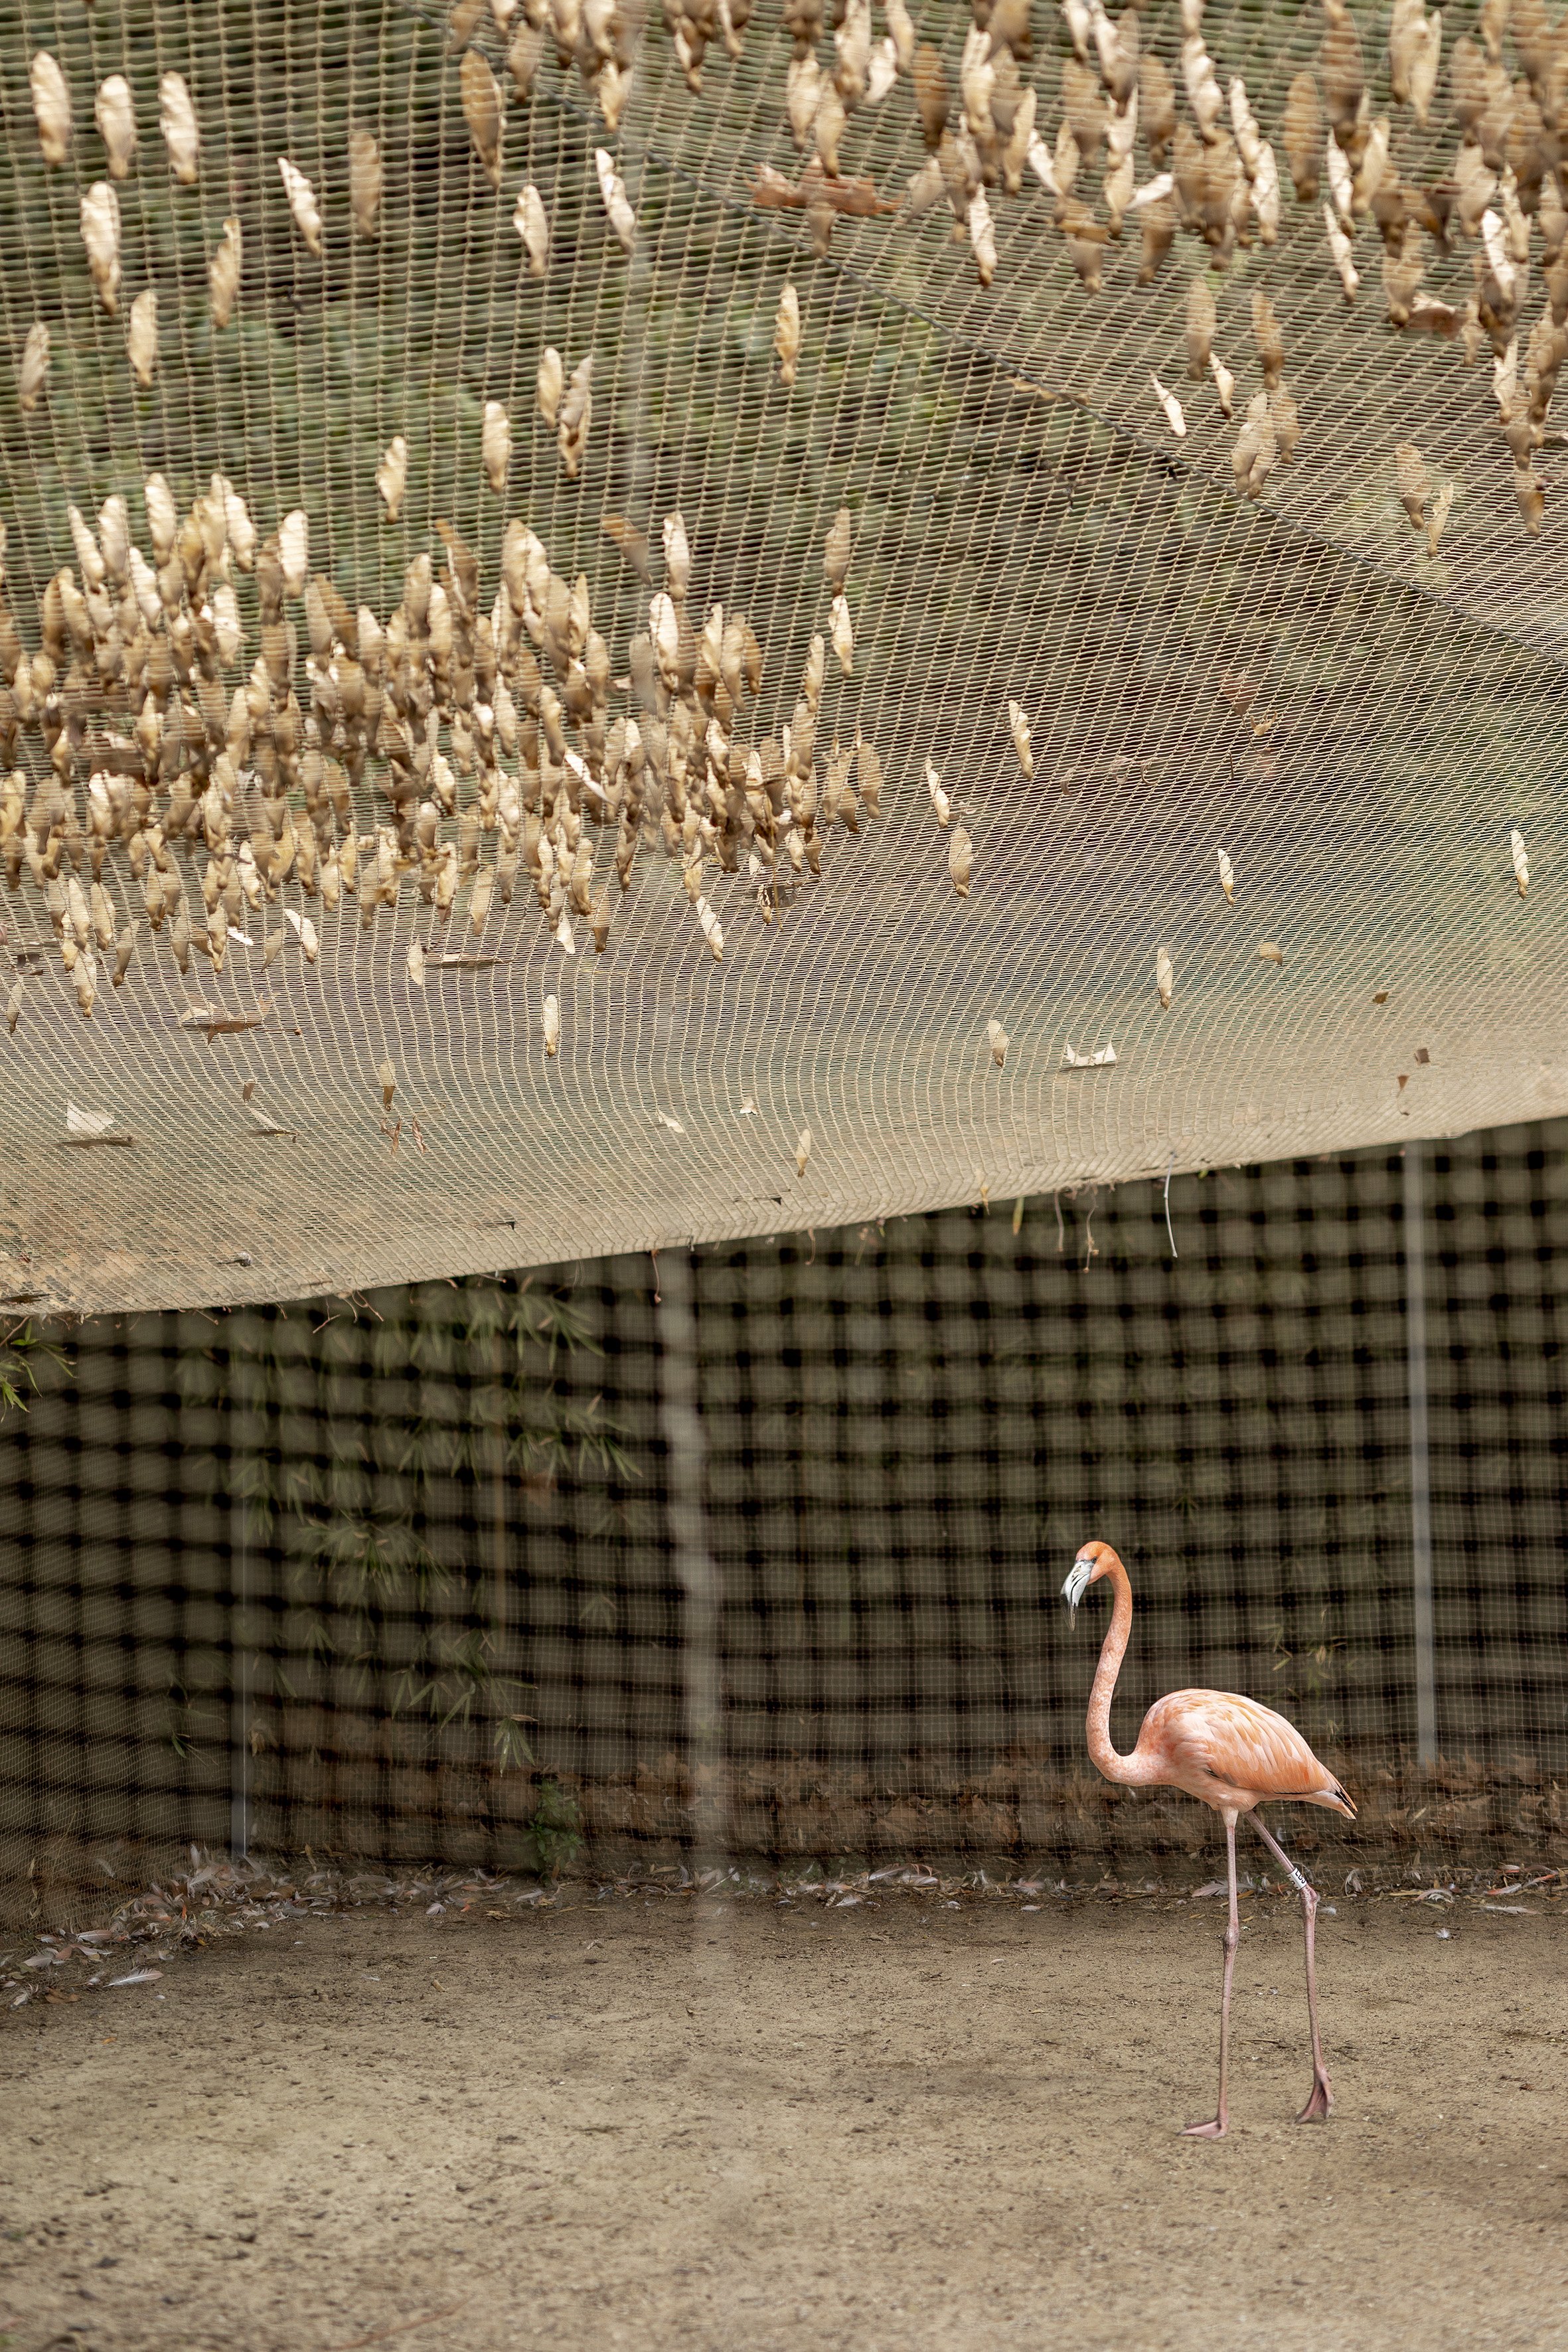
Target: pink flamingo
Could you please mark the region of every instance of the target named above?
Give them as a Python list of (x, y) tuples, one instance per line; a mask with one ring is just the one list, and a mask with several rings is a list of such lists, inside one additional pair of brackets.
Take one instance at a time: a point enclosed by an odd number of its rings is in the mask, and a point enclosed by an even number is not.
[(1235, 1826), (1245, 1811), (1302, 1898), (1313, 2088), (1297, 2121), (1326, 2120), (1333, 2102), (1319, 2034), (1314, 1962), (1316, 1894), (1255, 1813), (1260, 1801), (1286, 1799), (1315, 1804), (1353, 1819), (1356, 1808), (1294, 1727), (1277, 1713), (1242, 1696), (1201, 1689), (1178, 1690), (1156, 1701), (1145, 1717), (1135, 1748), (1128, 1757), (1117, 1753), (1109, 1732), (1111, 1696), (1129, 1643), (1132, 1616), (1131, 1589), (1125, 1566), (1110, 1545), (1095, 1540), (1082, 1547), (1062, 1591), (1073, 1614), (1091, 1582), (1109, 1577), (1115, 1601), (1093, 1683), (1087, 1720), (1088, 1748), (1098, 1770), (1110, 1780), (1129, 1785), (1166, 1785), (1180, 1789), (1222, 1813), (1226, 1828), (1229, 1912), (1225, 1939), (1217, 2114), (1213, 2120), (1187, 2126), (1184, 2136), (1218, 2138), (1226, 2133), (1229, 2011), (1235, 1958), (1239, 1939)]

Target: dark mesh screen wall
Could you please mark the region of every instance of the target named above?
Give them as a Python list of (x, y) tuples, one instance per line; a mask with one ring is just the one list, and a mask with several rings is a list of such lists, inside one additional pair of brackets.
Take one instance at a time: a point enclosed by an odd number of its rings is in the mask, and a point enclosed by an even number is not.
[[(622, 1870), (680, 1858), (704, 1843), (763, 1864), (864, 1857), (1186, 1871), (1214, 1826), (1186, 1800), (1110, 1790), (1086, 1768), (1081, 1719), (1101, 1623), (1092, 1606), (1071, 1631), (1057, 1595), (1078, 1543), (1102, 1534), (1129, 1559), (1140, 1610), (1115, 1720), (1123, 1747), (1155, 1694), (1189, 1682), (1247, 1690), (1291, 1714), (1363, 1803), (1356, 1828), (1300, 1813), (1300, 1850), (1383, 1864), (1563, 1853), (1568, 1830), (1568, 1631), (1561, 1466), (1568, 1128), (1557, 1124), (1424, 1147), (1419, 1174), (1433, 1607), (1428, 1673), (1415, 1598), (1407, 1171), (1397, 1154), (1220, 1171), (1172, 1186), (1174, 1261), (1157, 1184), (703, 1250), (226, 1316), (165, 1316), (84, 1327), (68, 1339), (74, 1364), (0, 1433), (0, 1818), (10, 1904), (58, 1911), (150, 1869), (176, 1840), (333, 1855)], [(692, 1543), (713, 1568), (707, 1601), (689, 1571)], [(688, 1388), (701, 1409), (693, 1424), (670, 1418)]]

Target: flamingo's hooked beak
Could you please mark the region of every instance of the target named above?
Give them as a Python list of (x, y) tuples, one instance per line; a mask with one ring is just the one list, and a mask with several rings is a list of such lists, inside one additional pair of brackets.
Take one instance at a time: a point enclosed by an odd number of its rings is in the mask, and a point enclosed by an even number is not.
[(1062, 1596), (1068, 1604), (1071, 1617), (1076, 1619), (1076, 1612), (1093, 1576), (1097, 1562), (1090, 1557), (1079, 1557), (1076, 1561), (1062, 1589)]

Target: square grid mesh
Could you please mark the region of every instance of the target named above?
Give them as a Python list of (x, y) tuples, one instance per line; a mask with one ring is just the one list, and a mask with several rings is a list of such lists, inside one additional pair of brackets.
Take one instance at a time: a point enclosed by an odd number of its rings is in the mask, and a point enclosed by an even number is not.
[[(185, 1840), (354, 1857), (621, 1869), (688, 1857), (700, 1841), (781, 1865), (856, 1857), (1033, 1861), (1058, 1869), (1189, 1866), (1213, 1826), (1186, 1801), (1110, 1790), (1086, 1767), (1081, 1727), (1099, 1620), (1069, 1628), (1056, 1596), (1079, 1543), (1106, 1536), (1130, 1562), (1139, 1612), (1114, 1722), (1124, 1748), (1153, 1696), (1188, 1683), (1246, 1690), (1289, 1713), (1363, 1804), (1356, 1829), (1304, 1815), (1292, 1832), (1302, 1853), (1414, 1862), (1563, 1851), (1568, 1822), (1568, 1606), (1563, 1578), (1561, 1293), (1568, 1129), (1560, 1123), (1421, 1148), (1436, 1756), (1417, 1762), (1423, 1665), (1415, 1599), (1405, 1165), (1393, 1153), (1218, 1171), (1172, 1186), (1173, 1258), (1160, 1186), (1146, 1184), (735, 1245), (280, 1309), (101, 1321), (68, 1335), (74, 1378), (53, 1377), (0, 1445), (0, 1836), (12, 1908), (66, 1907)], [(696, 1403), (696, 1538), (713, 1566), (711, 1608), (698, 1609), (680, 1552), (668, 1406), (676, 1370)]]

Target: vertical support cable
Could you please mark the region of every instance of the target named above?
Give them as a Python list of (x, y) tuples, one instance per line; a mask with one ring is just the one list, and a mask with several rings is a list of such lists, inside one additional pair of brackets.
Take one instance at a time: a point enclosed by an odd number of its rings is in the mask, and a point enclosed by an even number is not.
[(1414, 1629), (1417, 1764), (1426, 1769), (1437, 1759), (1433, 1594), (1426, 1325), (1425, 1221), (1422, 1147), (1413, 1143), (1405, 1149), (1403, 1171)]
[(249, 1319), (244, 1309), (231, 1316), (229, 1361), (229, 1506), (231, 1580), (228, 1617), (230, 1691), (230, 1858), (239, 1864), (248, 1859), (251, 1838), (251, 1803), (252, 1659), (248, 1638), (249, 1586), (248, 1494), (241, 1493), (240, 1457), (252, 1402), (249, 1371), (251, 1358)]
[(708, 1547), (705, 1508), (705, 1439), (698, 1405), (697, 1337), (689, 1258), (683, 1247), (670, 1249), (659, 1270), (659, 1422), (666, 1450), (668, 1513), (674, 1562), (683, 1601), (680, 1645), (684, 1740), (693, 1783), (693, 1858), (699, 1868), (719, 1866), (726, 1860), (718, 1574)]

